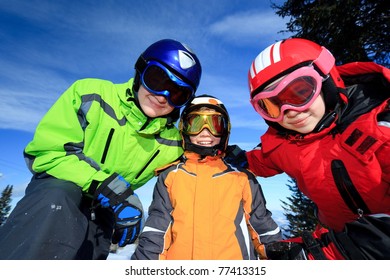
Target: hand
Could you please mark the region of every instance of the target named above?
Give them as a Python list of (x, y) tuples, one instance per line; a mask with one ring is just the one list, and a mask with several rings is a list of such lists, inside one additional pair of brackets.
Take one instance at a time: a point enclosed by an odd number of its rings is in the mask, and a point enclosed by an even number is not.
[(101, 183), (95, 193), (95, 197), (103, 207), (110, 207), (113, 211), (116, 224), (112, 242), (122, 247), (132, 243), (136, 240), (142, 228), (143, 222), (143, 209), (142, 204), (138, 197), (130, 187), (130, 184), (121, 176), (115, 173)]
[(229, 145), (226, 150), (225, 154), (226, 154), (224, 158), (226, 162), (237, 168), (237, 167), (244, 168), (248, 168), (248, 161), (246, 155), (246, 151), (241, 149), (239, 146), (235, 145)]
[(143, 214), (142, 205), (137, 195), (133, 194), (126, 199), (125, 203), (120, 204), (113, 208), (116, 220), (116, 225), (112, 240), (112, 244), (117, 244), (121, 247), (134, 243), (138, 237), (142, 229), (144, 223), (143, 218)]
[(307, 259), (306, 255), (302, 247), (299, 243), (284, 241), (278, 241), (276, 242), (270, 243), (265, 245), (265, 249), (266, 253), (268, 259), (275, 260), (302, 260)]

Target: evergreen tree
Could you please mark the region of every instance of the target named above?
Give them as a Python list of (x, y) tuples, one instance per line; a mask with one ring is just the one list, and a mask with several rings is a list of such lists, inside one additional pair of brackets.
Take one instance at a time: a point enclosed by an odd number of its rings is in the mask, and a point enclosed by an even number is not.
[(0, 225), (2, 225), (5, 221), (11, 209), (11, 203), (12, 199), (11, 199), (13, 187), (13, 185), (7, 185), (5, 189), (3, 191), (0, 198)]
[(288, 221), (288, 224), (286, 228), (282, 228), (284, 232), (284, 235), (288, 238), (292, 237), (301, 236), (302, 231), (313, 231), (317, 223), (317, 219), (315, 216), (315, 204), (308, 198), (299, 190), (295, 179), (290, 178), (288, 181), (291, 184), (287, 184), (288, 188), (292, 192), (292, 196), (286, 198), (290, 203), (281, 200), (282, 204), (282, 207), (285, 211), (284, 215)]
[(271, 7), (276, 10), (276, 14), (284, 18), (289, 16), (290, 20), (287, 24), (287, 30), (282, 30), (295, 34), (291, 37), (300, 37), (308, 39), (325, 46), (332, 52), (335, 57), (338, 64), (342, 64), (355, 61), (374, 61), (388, 67), (390, 66), (390, 13), (388, 0), (287, 0), (281, 5), (272, 4)]

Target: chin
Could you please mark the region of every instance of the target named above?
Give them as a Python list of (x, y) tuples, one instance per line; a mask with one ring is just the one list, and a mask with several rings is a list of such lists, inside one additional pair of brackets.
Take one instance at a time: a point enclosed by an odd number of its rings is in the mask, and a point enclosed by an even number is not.
[(148, 106), (141, 106), (142, 110), (146, 116), (150, 117), (151, 118), (155, 118), (159, 116), (160, 116), (156, 110)]
[(307, 127), (309, 128), (304, 128), (296, 130), (298, 133), (305, 134), (311, 133), (313, 131), (314, 127)]
[(150, 110), (144, 110), (144, 114), (148, 117), (152, 118), (156, 118), (157, 116), (157, 115), (154, 111)]

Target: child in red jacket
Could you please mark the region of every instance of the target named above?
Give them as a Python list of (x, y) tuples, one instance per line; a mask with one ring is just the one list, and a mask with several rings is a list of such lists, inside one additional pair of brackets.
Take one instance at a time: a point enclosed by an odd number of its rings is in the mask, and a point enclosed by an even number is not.
[[(297, 38), (292, 38), (275, 43), (263, 50), (252, 62), (248, 75), (251, 105), (270, 127), (261, 138), (261, 144), (253, 150), (246, 153), (246, 159), (250, 170), (259, 176), (268, 177), (285, 172), (289, 176), (296, 179), (298, 188), (317, 205), (319, 223), (336, 234), (342, 233), (345, 225), (363, 215), (383, 213), (390, 214), (390, 116), (389, 98), (390, 94), (390, 70), (371, 62), (358, 62), (336, 67), (334, 57), (326, 48), (308, 40)], [(366, 237), (361, 243), (370, 244), (358, 258), (390, 258), (390, 236), (379, 245)], [(351, 253), (340, 255), (332, 242), (318, 241), (322, 234), (317, 232), (318, 242), (329, 251), (333, 258), (357, 258)], [(359, 250), (363, 244), (358, 244)]]

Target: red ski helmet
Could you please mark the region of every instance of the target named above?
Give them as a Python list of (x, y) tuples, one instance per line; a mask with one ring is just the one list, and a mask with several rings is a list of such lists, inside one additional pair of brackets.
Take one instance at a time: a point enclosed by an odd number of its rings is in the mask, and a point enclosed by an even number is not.
[(250, 97), (252, 98), (268, 85), (279, 78), (301, 67), (313, 64), (315, 70), (323, 77), (329, 76), (326, 81), (331, 81), (331, 86), (324, 87), (325, 82), (323, 84), (323, 90), (325, 102), (328, 110), (332, 110), (339, 99), (337, 88), (345, 88), (344, 84), (335, 66), (335, 60), (332, 54), (326, 48), (306, 39), (298, 38), (292, 38), (273, 43), (257, 55), (251, 64), (248, 74), (248, 81), (250, 93)]

